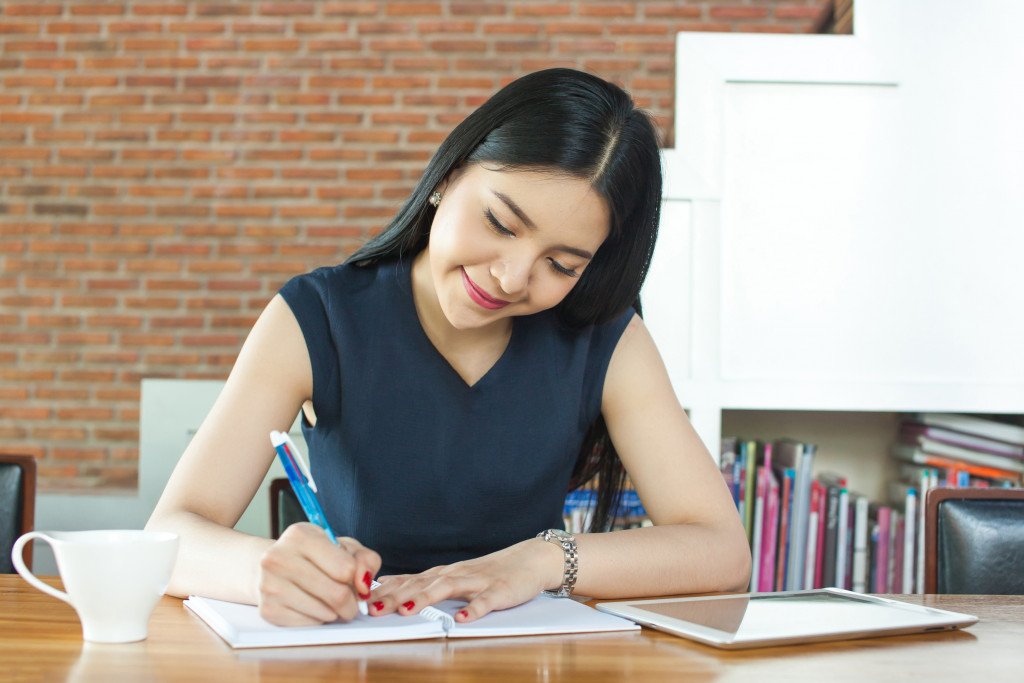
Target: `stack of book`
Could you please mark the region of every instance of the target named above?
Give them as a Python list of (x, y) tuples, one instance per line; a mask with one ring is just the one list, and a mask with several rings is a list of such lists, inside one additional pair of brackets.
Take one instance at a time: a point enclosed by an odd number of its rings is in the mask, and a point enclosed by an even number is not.
[(973, 416), (938, 413), (920, 413), (909, 416), (902, 424), (899, 442), (893, 446), (892, 455), (904, 463), (901, 469), (904, 479), (918, 480), (925, 469), (944, 486), (1019, 486), (1024, 469), (1024, 427)]
[(838, 506), (841, 500), (848, 506), (849, 498), (843, 481), (835, 477), (813, 478), (812, 474), (816, 445), (788, 439), (767, 444), (749, 440), (725, 438), (719, 465), (744, 524), (752, 550), (753, 564), (750, 591), (757, 592), (800, 589), (836, 585), (838, 567), (841, 581), (847, 557), (840, 554), (840, 545), (845, 550), (845, 543), (839, 543), (839, 520), (847, 516), (845, 512), (841, 515)]
[(899, 462), (900, 479), (889, 486), (890, 507), (902, 509), (903, 528), (889, 533), (901, 534), (907, 546), (903, 557), (899, 557), (910, 576), (904, 581), (903, 592), (923, 592), (925, 508), (928, 490), (939, 487), (1020, 487), (1024, 471), (1024, 427), (974, 416), (940, 413), (920, 413), (907, 416), (901, 424), (899, 438), (890, 452)]
[(721, 469), (748, 532), (753, 561), (750, 592), (764, 592), (834, 587), (861, 592), (888, 593), (914, 592), (916, 581), (917, 524), (905, 524), (905, 519), (917, 520), (916, 492), (910, 491), (902, 506), (874, 504), (849, 488), (846, 478), (837, 474), (813, 472), (817, 446), (789, 439), (768, 443), (729, 438), (723, 440)]
[(873, 501), (851, 490), (845, 477), (839, 474), (813, 473), (816, 445), (788, 439), (767, 443), (735, 438), (723, 438), (720, 467), (747, 532), (753, 559), (750, 592), (763, 592), (830, 587), (873, 593), (921, 593), (924, 581), (924, 502), (927, 491), (938, 486), (1020, 486), (1024, 465), (1024, 427), (968, 416), (929, 413), (909, 416), (901, 426), (899, 440), (891, 451), (901, 462), (899, 480), (890, 483), (888, 501)]

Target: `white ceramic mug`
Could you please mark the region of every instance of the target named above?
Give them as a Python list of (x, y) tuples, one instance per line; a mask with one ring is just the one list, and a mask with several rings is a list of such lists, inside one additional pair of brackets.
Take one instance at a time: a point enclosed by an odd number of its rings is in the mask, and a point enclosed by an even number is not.
[[(12, 560), (19, 574), (34, 587), (71, 605), (77, 612), (83, 628), (83, 636), (86, 641), (105, 643), (131, 642), (146, 639), (150, 615), (167, 587), (175, 561), (179, 536), (169, 532), (134, 530), (98, 530), (94, 531), (35, 531), (24, 534), (15, 543), (12, 550)], [(22, 560), (22, 548), (31, 539), (46, 541), (52, 548), (66, 593), (45, 584), (32, 574)]]

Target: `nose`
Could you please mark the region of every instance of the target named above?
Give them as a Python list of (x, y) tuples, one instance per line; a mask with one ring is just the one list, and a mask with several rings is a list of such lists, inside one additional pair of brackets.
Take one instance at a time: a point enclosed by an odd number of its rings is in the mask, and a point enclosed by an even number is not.
[(526, 259), (507, 257), (492, 262), (490, 273), (498, 283), (503, 294), (516, 299), (524, 293), (529, 282), (532, 264)]

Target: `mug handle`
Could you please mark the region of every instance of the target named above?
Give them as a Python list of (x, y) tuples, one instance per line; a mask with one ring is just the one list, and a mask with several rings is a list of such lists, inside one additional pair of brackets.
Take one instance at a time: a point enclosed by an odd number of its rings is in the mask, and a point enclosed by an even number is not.
[(12, 554), (12, 561), (18, 573), (35, 588), (74, 606), (69, 595), (46, 584), (37, 578), (25, 565), (22, 556), (22, 549), (27, 542), (35, 538), (50, 544), (53, 539), (42, 532), (32, 531), (20, 536), (13, 545)]

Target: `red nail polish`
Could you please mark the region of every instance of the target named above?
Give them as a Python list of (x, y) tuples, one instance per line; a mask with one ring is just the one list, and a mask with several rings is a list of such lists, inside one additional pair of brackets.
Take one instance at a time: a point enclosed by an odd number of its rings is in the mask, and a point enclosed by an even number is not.
[(382, 601), (378, 601), (373, 603), (373, 608), (378, 611), (382, 611), (384, 607), (384, 603)]
[(365, 594), (361, 593), (360, 593), (359, 596), (361, 600), (368, 600), (371, 596), (370, 592)]
[(372, 578), (371, 574), (368, 570), (363, 577), (363, 581), (368, 587), (372, 586)]
[(415, 603), (413, 601), (409, 601), (401, 605), (407, 610), (411, 610), (415, 607)]
[(469, 616), (467, 611), (465, 610), (460, 610), (457, 614), (457, 616), (460, 616), (465, 619)]

